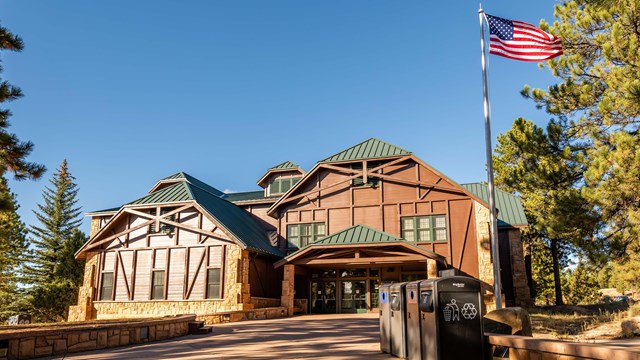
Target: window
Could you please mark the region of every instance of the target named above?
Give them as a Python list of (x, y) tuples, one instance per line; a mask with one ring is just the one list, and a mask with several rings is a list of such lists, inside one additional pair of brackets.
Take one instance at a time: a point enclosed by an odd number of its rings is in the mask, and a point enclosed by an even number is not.
[[(352, 186), (356, 187), (365, 186), (369, 186), (373, 187), (377, 186), (379, 182), (379, 178), (377, 177), (368, 176), (367, 178), (367, 182), (366, 183), (363, 181), (363, 177), (357, 177), (353, 179), (352, 180)], [(350, 167), (354, 170), (362, 171), (363, 167), (362, 164), (355, 164), (357, 165), (353, 165)], [(378, 166), (380, 164), (376, 163), (370, 163), (367, 167), (368, 169), (372, 169)]]
[[(165, 233), (168, 234), (173, 233), (175, 227), (173, 225), (169, 225), (164, 223), (160, 223), (160, 228), (158, 232), (155, 227), (155, 222), (149, 225), (149, 234)], [(173, 208), (164, 208), (160, 210), (162, 215), (166, 214), (174, 210)], [(176, 219), (175, 213), (165, 218), (166, 220), (173, 221), (177, 220)], [(151, 209), (150, 214), (155, 216), (157, 212), (156, 213), (156, 209)]]
[(152, 273), (152, 293), (151, 300), (160, 300), (164, 299), (165, 270), (154, 270)]
[(219, 299), (221, 296), (221, 268), (208, 268), (207, 271), (207, 278), (206, 299)]
[(103, 272), (102, 275), (101, 287), (100, 296), (100, 300), (112, 300), (113, 284), (113, 272)]
[(293, 187), (302, 177), (293, 177), (291, 178), (280, 178), (272, 180), (269, 185), (269, 195), (283, 194)]
[(401, 234), (404, 239), (408, 241), (416, 241), (420, 242), (433, 241), (447, 241), (447, 232), (446, 215), (432, 215), (430, 216), (423, 216), (405, 217), (401, 218)]
[(289, 242), (289, 247), (296, 247), (301, 248), (305, 246), (314, 241), (318, 240), (326, 235), (326, 228), (325, 223), (309, 223), (305, 224), (296, 224), (287, 226), (287, 238)]

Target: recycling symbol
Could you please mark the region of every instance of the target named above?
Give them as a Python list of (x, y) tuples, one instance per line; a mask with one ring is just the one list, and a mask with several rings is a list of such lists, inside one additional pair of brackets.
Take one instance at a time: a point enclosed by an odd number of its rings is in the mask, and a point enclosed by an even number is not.
[(472, 303), (465, 303), (461, 309), (461, 313), (464, 319), (468, 320), (472, 320), (477, 316), (478, 312), (474, 304)]

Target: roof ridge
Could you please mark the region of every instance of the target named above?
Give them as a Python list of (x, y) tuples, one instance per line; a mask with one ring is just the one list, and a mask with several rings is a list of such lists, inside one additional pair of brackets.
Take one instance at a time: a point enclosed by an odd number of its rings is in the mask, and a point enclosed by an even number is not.
[(376, 158), (381, 158), (394, 157), (413, 154), (412, 152), (398, 146), (377, 138), (372, 137), (370, 138), (331, 155), (317, 162), (319, 163), (323, 163), (343, 161), (349, 161)]

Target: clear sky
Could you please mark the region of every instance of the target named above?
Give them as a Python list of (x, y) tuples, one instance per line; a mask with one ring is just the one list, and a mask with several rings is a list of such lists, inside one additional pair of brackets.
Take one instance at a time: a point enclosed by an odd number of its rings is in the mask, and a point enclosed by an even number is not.
[[(290, 159), (308, 170), (319, 160), (373, 136), (407, 149), (459, 183), (486, 181), (478, 14), (477, 1), (376, 0), (322, 1), (279, 0), (173, 1), (0, 0), (0, 22), (26, 41), (23, 53), (2, 53), (4, 72), (1, 77), (22, 88), (25, 97), (8, 105), (14, 114), (10, 131), (36, 144), (30, 160), (45, 164), (49, 170), (41, 181), (9, 182), (18, 197), (22, 219), (29, 224), (35, 220), (31, 212), (42, 199), (42, 189), (65, 157), (79, 186), (79, 200), (84, 212), (117, 206), (145, 195), (158, 179), (182, 170), (220, 189), (238, 191), (258, 190), (256, 182), (269, 167)], [(488, 59), (493, 138), (509, 129), (514, 119), (522, 116), (543, 124), (550, 117), (518, 94), (525, 84), (545, 87), (554, 81), (549, 72), (529, 63), (492, 56)], [(539, 24), (540, 19), (552, 20), (554, 1), (517, 1), (483, 1), (483, 6), (488, 14)]]

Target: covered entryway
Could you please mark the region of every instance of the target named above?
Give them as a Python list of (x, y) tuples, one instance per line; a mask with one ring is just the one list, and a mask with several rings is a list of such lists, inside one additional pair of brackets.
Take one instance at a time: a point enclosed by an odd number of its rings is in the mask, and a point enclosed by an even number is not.
[(446, 268), (446, 261), (444, 257), (399, 238), (363, 225), (356, 225), (312, 243), (293, 253), (275, 264), (276, 268), (285, 267), (285, 280), (283, 284), (283, 306), (293, 306), (294, 300), (304, 300), (308, 307), (306, 310), (311, 313), (364, 313), (378, 310), (378, 291), (380, 284), (426, 278), (436, 277), (438, 270)]

